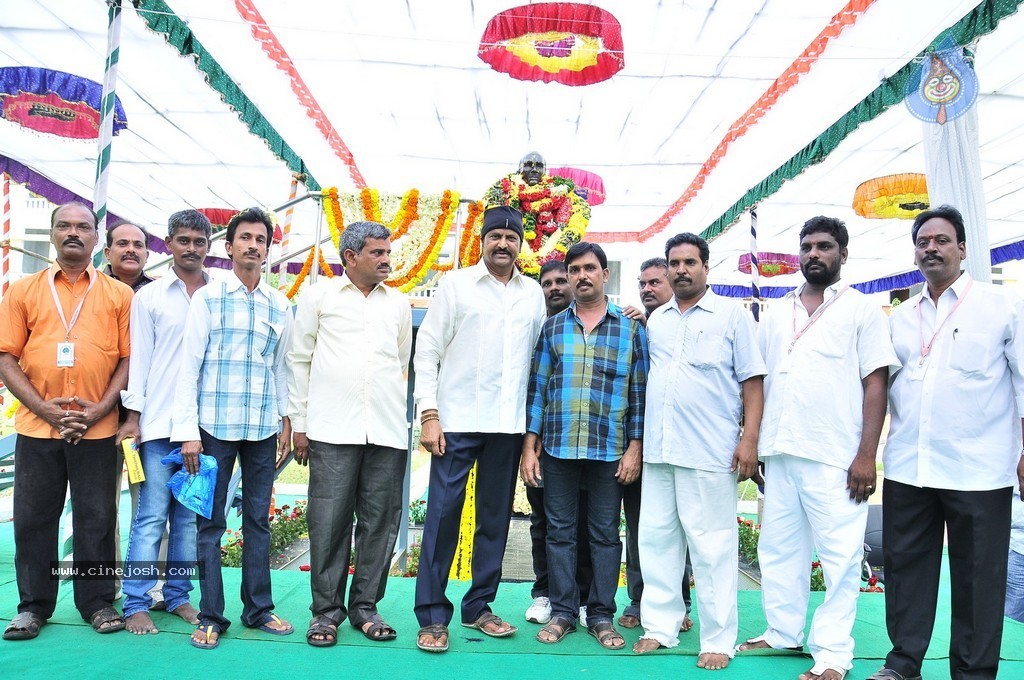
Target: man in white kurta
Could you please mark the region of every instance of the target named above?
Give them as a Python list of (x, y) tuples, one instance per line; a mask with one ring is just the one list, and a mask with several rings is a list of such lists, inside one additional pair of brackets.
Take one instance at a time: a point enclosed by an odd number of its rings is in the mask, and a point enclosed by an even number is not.
[[(758, 432), (763, 401), (762, 380), (766, 370), (758, 348), (753, 317), (738, 303), (718, 296), (706, 285), (709, 253), (707, 242), (690, 233), (674, 236), (667, 244), (668, 278), (674, 292), (673, 300), (652, 312), (647, 323), (651, 353), (644, 436), (643, 502), (640, 509), (638, 533), (641, 565), (645, 586), (640, 610), (645, 633), (633, 649), (637, 654), (675, 645), (687, 611), (679, 586), (689, 548), (694, 571), (701, 588), (698, 603), (701, 645), (698, 666), (712, 670), (724, 668), (733, 656), (737, 633), (738, 535), (736, 517), (736, 477), (748, 478), (756, 472)], [(741, 419), (745, 426), (740, 440)]]
[[(296, 461), (310, 467), (308, 519), (311, 559), (312, 621), (307, 631), (307, 643), (317, 647), (332, 646), (337, 640), (337, 626), (346, 618), (371, 641), (392, 640), (397, 634), (379, 615), (377, 605), (383, 598), (403, 510), (404, 476), (408, 462), (407, 373), (411, 354), (412, 332), (411, 308), (405, 295), (383, 283), (390, 273), (390, 230), (376, 222), (355, 222), (346, 228), (340, 243), (345, 274), (313, 284), (299, 297), (292, 348), (289, 352), (289, 405)], [(355, 564), (346, 607), (346, 594), (352, 550), (353, 514), (359, 517), (355, 532)]]
[(886, 384), (889, 367), (897, 365), (881, 308), (840, 280), (841, 268), (847, 257), (848, 234), (844, 223), (833, 218), (814, 217), (805, 224), (800, 233), (800, 262), (806, 283), (770, 307), (760, 326), (761, 349), (768, 368), (759, 451), (766, 464), (765, 504), (758, 553), (762, 576), (763, 605), (768, 627), (764, 634), (739, 646), (739, 652), (760, 648), (795, 649), (802, 648), (809, 595), (811, 561), (815, 552), (821, 564), (827, 589), (824, 601), (814, 613), (807, 645), (815, 663), (800, 679), (840, 680), (852, 666), (854, 643), (851, 633), (855, 618), (867, 515), (867, 499), (874, 489), (876, 477), (875, 458), (886, 407)]
[(1012, 488), (1024, 486), (1024, 461), (1021, 457), (1021, 416), (1024, 411), (1024, 378), (1020, 364), (1024, 356), (1024, 301), (1009, 288), (975, 281), (960, 267), (966, 255), (966, 233), (961, 214), (948, 205), (918, 214), (912, 229), (915, 262), (928, 282), (923, 292), (893, 310), (890, 321), (893, 343), (902, 366), (890, 385), (891, 425), (885, 450), (883, 510), (886, 622), (892, 646), (882, 669), (871, 676), (880, 680), (918, 679), (935, 622), (944, 542), (948, 541), (949, 572), (952, 580), (949, 660), (951, 678), (996, 678), (999, 665), (1011, 516)]

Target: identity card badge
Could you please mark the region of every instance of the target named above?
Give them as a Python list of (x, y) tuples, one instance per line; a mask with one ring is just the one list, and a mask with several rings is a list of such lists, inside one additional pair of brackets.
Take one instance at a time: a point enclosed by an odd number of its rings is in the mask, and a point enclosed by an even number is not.
[(57, 344), (57, 367), (74, 367), (74, 343), (70, 342), (61, 342)]

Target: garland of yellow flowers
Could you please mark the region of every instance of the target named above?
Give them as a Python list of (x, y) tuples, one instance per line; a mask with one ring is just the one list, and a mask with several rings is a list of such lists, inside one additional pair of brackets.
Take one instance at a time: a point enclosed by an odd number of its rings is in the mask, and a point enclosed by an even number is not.
[(345, 227), (344, 222), (344, 217), (340, 206), (338, 190), (335, 186), (330, 188), (322, 189), (322, 203), (328, 227), (332, 241), (337, 251), (341, 252), (340, 242), (341, 234)]
[(379, 194), (376, 189), (364, 188), (360, 192), (360, 201), (362, 208), (364, 220), (381, 223), (380, 209), (379, 204)]
[(476, 490), (477, 464), (474, 464), (467, 479), (465, 499), (461, 516), (459, 536), (455, 557), (450, 572), (449, 578), (459, 580), (471, 580), (472, 576), (471, 572), (473, 548), (473, 541), (476, 525)]
[(419, 195), (418, 189), (412, 188), (402, 198), (399, 209), (389, 226), (392, 233), (391, 238), (392, 242), (405, 235), (408, 231), (410, 227), (419, 217), (418, 207)]
[[(459, 193), (449, 190), (445, 190), (441, 200), (440, 210), (436, 219), (433, 231), (423, 248), (416, 248), (419, 244), (414, 241), (407, 241), (397, 259), (399, 263), (385, 282), (389, 286), (398, 288), (401, 292), (408, 292), (422, 281), (436, 262), (457, 213), (459, 202)], [(420, 256), (414, 261), (405, 261), (403, 257), (409, 249), (417, 249)]]
[[(469, 203), (467, 218), (462, 231), (456, 255), (460, 262), (461, 266), (466, 267), (476, 263), (479, 257), (479, 249), (477, 249), (477, 259), (467, 263), (467, 254), (471, 252), (474, 235), (479, 244), (479, 228), (478, 219), (484, 209), (481, 201)], [(434, 264), (433, 270), (442, 273), (452, 271), (455, 266), (455, 258), (447, 264)]]

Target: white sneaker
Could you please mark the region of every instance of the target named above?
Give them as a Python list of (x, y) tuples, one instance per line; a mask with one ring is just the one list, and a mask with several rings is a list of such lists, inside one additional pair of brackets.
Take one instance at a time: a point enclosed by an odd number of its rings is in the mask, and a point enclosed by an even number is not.
[(539, 596), (533, 599), (532, 605), (526, 610), (525, 617), (527, 621), (539, 624), (547, 624), (551, 618), (551, 607), (549, 598), (544, 596)]
[(579, 620), (579, 625), (585, 628), (587, 627), (587, 606), (581, 606), (579, 611), (579, 615), (578, 622)]

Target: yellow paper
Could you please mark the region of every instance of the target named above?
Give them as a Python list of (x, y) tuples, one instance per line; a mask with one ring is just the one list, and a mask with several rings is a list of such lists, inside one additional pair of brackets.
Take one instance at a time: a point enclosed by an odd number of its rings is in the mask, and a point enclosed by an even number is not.
[(129, 482), (133, 484), (140, 483), (145, 481), (145, 474), (142, 465), (136, 441), (134, 438), (124, 438), (121, 443), (128, 474)]

